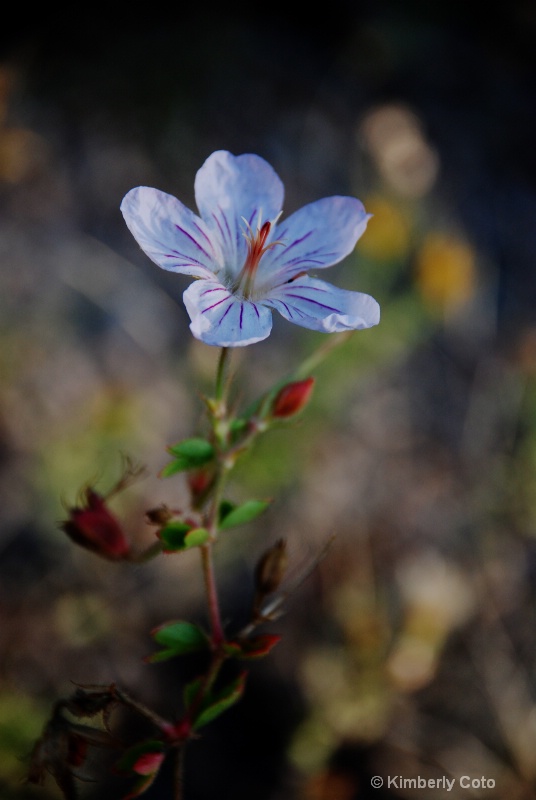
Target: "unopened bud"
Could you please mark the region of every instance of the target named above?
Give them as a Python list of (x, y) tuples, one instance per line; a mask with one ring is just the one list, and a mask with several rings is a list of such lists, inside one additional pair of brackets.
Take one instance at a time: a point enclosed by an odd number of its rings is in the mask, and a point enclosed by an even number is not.
[(118, 521), (108, 508), (104, 498), (92, 489), (88, 487), (85, 491), (85, 501), (83, 505), (69, 509), (69, 518), (60, 525), (61, 529), (75, 542), (85, 548), (111, 560), (117, 560), (127, 557), (130, 551), (130, 545)]
[(262, 597), (275, 591), (279, 586), (283, 578), (287, 565), (287, 560), (286, 542), (281, 538), (277, 543), (263, 554), (257, 564), (255, 572), (255, 580), (257, 595)]
[(311, 377), (302, 381), (293, 382), (286, 385), (278, 392), (272, 404), (271, 413), (271, 417), (281, 419), (293, 416), (302, 410), (307, 404), (311, 395), (315, 379)]

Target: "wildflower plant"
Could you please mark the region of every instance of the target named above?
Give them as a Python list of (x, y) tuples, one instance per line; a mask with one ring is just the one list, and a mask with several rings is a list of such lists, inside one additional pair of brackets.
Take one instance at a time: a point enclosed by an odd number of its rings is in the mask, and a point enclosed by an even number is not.
[[(205, 430), (167, 447), (168, 458), (159, 475), (165, 479), (182, 473), (189, 491), (188, 508), (175, 509), (162, 505), (147, 510), (146, 521), (154, 528), (154, 541), (143, 551), (137, 553), (110, 506), (111, 499), (142, 472), (129, 460), (119, 481), (105, 496), (88, 486), (61, 526), (70, 539), (98, 556), (117, 562), (140, 563), (164, 553), (177, 555), (193, 548), (199, 552), (207, 609), (207, 627), (179, 618), (163, 622), (149, 633), (156, 648), (146, 659), (149, 665), (194, 653), (205, 654), (205, 670), (182, 688), (182, 703), (164, 719), (115, 684), (77, 687), (71, 697), (58, 701), (32, 753), (28, 781), (41, 784), (49, 773), (67, 800), (75, 800), (90, 748), (120, 748), (114, 770), (133, 779), (126, 800), (142, 795), (154, 781), (166, 759), (176, 758), (173, 797), (182, 797), (182, 765), (186, 747), (212, 721), (240, 700), (246, 685), (248, 662), (266, 656), (281, 637), (261, 630), (265, 624), (277, 618), (293, 586), (286, 581), (287, 545), (282, 537), (261, 556), (254, 570), (254, 591), (248, 623), (237, 630), (222, 621), (213, 554), (225, 530), (260, 519), (270, 502), (252, 498), (238, 505), (229, 500), (226, 489), (233, 468), (259, 438), (273, 428), (294, 420), (308, 405), (314, 386), (313, 370), (330, 351), (353, 332), (379, 323), (379, 304), (369, 295), (337, 288), (309, 273), (334, 265), (350, 254), (370, 219), (360, 201), (351, 197), (331, 197), (313, 202), (281, 221), (284, 186), (270, 165), (259, 156), (213, 152), (198, 172), (194, 187), (199, 216), (169, 194), (146, 186), (130, 190), (120, 206), (126, 223), (142, 249), (159, 267), (195, 278), (183, 294), (193, 336), (207, 345), (221, 347), (212, 395), (203, 397)], [(287, 320), (308, 329), (336, 334), (294, 370), (242, 410), (231, 399), (233, 374), (228, 367), (233, 348), (247, 346), (265, 339), (271, 331), (273, 309)], [(112, 727), (112, 710), (118, 706), (145, 719), (154, 731), (150, 737), (123, 747)], [(223, 678), (222, 666), (232, 660), (238, 665), (231, 680)], [(102, 721), (98, 728), (90, 723), (97, 717)]]

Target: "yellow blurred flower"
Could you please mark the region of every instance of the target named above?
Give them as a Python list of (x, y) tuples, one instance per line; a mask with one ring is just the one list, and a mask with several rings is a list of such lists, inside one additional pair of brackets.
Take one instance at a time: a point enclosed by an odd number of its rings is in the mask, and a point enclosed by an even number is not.
[(471, 246), (459, 238), (440, 232), (432, 232), (425, 237), (417, 254), (415, 278), (417, 286), (425, 302), (433, 309), (445, 312), (456, 310), (473, 297), (477, 282), (475, 253)]
[(405, 257), (409, 249), (411, 232), (409, 222), (397, 207), (386, 199), (378, 195), (366, 199), (364, 203), (367, 211), (373, 215), (368, 225), (366, 235), (358, 243), (359, 252), (372, 259), (379, 261), (390, 261), (399, 260)]

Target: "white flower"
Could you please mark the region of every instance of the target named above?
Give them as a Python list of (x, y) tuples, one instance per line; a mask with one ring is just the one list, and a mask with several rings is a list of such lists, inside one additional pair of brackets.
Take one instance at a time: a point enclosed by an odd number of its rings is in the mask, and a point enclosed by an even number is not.
[(194, 336), (207, 344), (228, 347), (248, 345), (269, 337), (272, 325), (271, 309), (275, 309), (286, 319), (303, 327), (328, 333), (371, 327), (379, 322), (379, 306), (373, 298), (365, 294), (343, 290), (308, 275), (309, 271), (333, 266), (349, 254), (364, 231), (369, 217), (360, 201), (352, 197), (332, 196), (309, 204), (278, 224), (282, 211), (284, 188), (280, 178), (265, 160), (254, 154), (235, 156), (225, 151), (215, 151), (195, 175), (195, 194), (199, 217), (174, 197), (154, 188), (138, 187), (128, 192), (120, 205), (125, 221), (141, 248), (161, 268), (197, 278), (185, 291), (183, 297), (191, 322), (190, 328)]

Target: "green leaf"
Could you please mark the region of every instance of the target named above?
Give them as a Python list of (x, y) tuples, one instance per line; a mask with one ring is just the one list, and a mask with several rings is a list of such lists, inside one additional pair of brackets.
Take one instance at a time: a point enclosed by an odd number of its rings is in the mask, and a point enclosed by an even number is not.
[(261, 514), (269, 505), (271, 501), (249, 500), (242, 504), (233, 508), (222, 515), (222, 510), (220, 507), (220, 528), (223, 530), (250, 522)]
[(173, 648), (164, 648), (148, 656), (144, 657), (143, 661), (150, 664), (162, 662), (174, 658), (180, 654)]
[(191, 525), (180, 521), (176, 520), (170, 522), (158, 531), (158, 538), (163, 542), (165, 552), (175, 552), (187, 549), (185, 541), (187, 535), (192, 529)]
[(172, 621), (174, 622), (165, 623), (154, 629), (151, 634), (156, 642), (164, 646), (164, 648), (149, 656), (144, 660), (149, 663), (155, 663), (167, 660), (182, 654), (194, 652), (208, 648), (208, 641), (206, 636), (202, 630), (194, 624), (183, 621)]
[[(217, 692), (210, 693), (204, 699), (195, 718), (193, 725), (193, 729), (198, 729), (207, 724), (220, 715), (239, 700), (242, 696), (244, 690), (246, 677), (247, 673), (243, 672), (230, 684)], [(191, 706), (198, 692), (202, 686), (202, 679), (197, 679), (186, 686), (184, 695), (187, 707)]]
[(210, 538), (210, 534), (205, 528), (194, 528), (189, 524), (179, 521), (172, 521), (165, 526), (158, 532), (158, 536), (164, 545), (164, 551), (168, 553), (173, 552), (178, 552), (202, 545)]
[(249, 420), (242, 418), (236, 418), (230, 422), (230, 432), (233, 439), (234, 440), (242, 434), (243, 432), (248, 430), (249, 424)]
[(223, 499), (221, 502), (219, 508), (219, 521), (221, 525), (221, 523), (229, 513), (237, 507), (235, 504), (228, 500)]
[(210, 537), (209, 531), (204, 528), (194, 528), (187, 533), (184, 540), (187, 549), (190, 548), (200, 546), (206, 543), (206, 542)]
[(215, 454), (214, 448), (210, 442), (202, 438), (189, 438), (175, 445), (169, 446), (167, 449), (169, 453), (179, 459), (188, 460), (192, 466), (199, 466), (211, 460)]
[(164, 623), (153, 630), (151, 634), (155, 641), (159, 644), (176, 647), (177, 652), (188, 652), (205, 648), (208, 643), (205, 633), (196, 625), (186, 621), (171, 621), (173, 622)]
[(215, 450), (211, 443), (205, 439), (198, 437), (194, 437), (182, 441), (167, 448), (168, 452), (175, 457), (173, 461), (169, 462), (159, 473), (160, 477), (169, 477), (179, 472), (200, 467), (213, 459), (215, 455)]
[(181, 458), (170, 462), (162, 468), (159, 473), (159, 477), (164, 478), (170, 477), (175, 474), (185, 470), (189, 469), (189, 464), (186, 460)]

